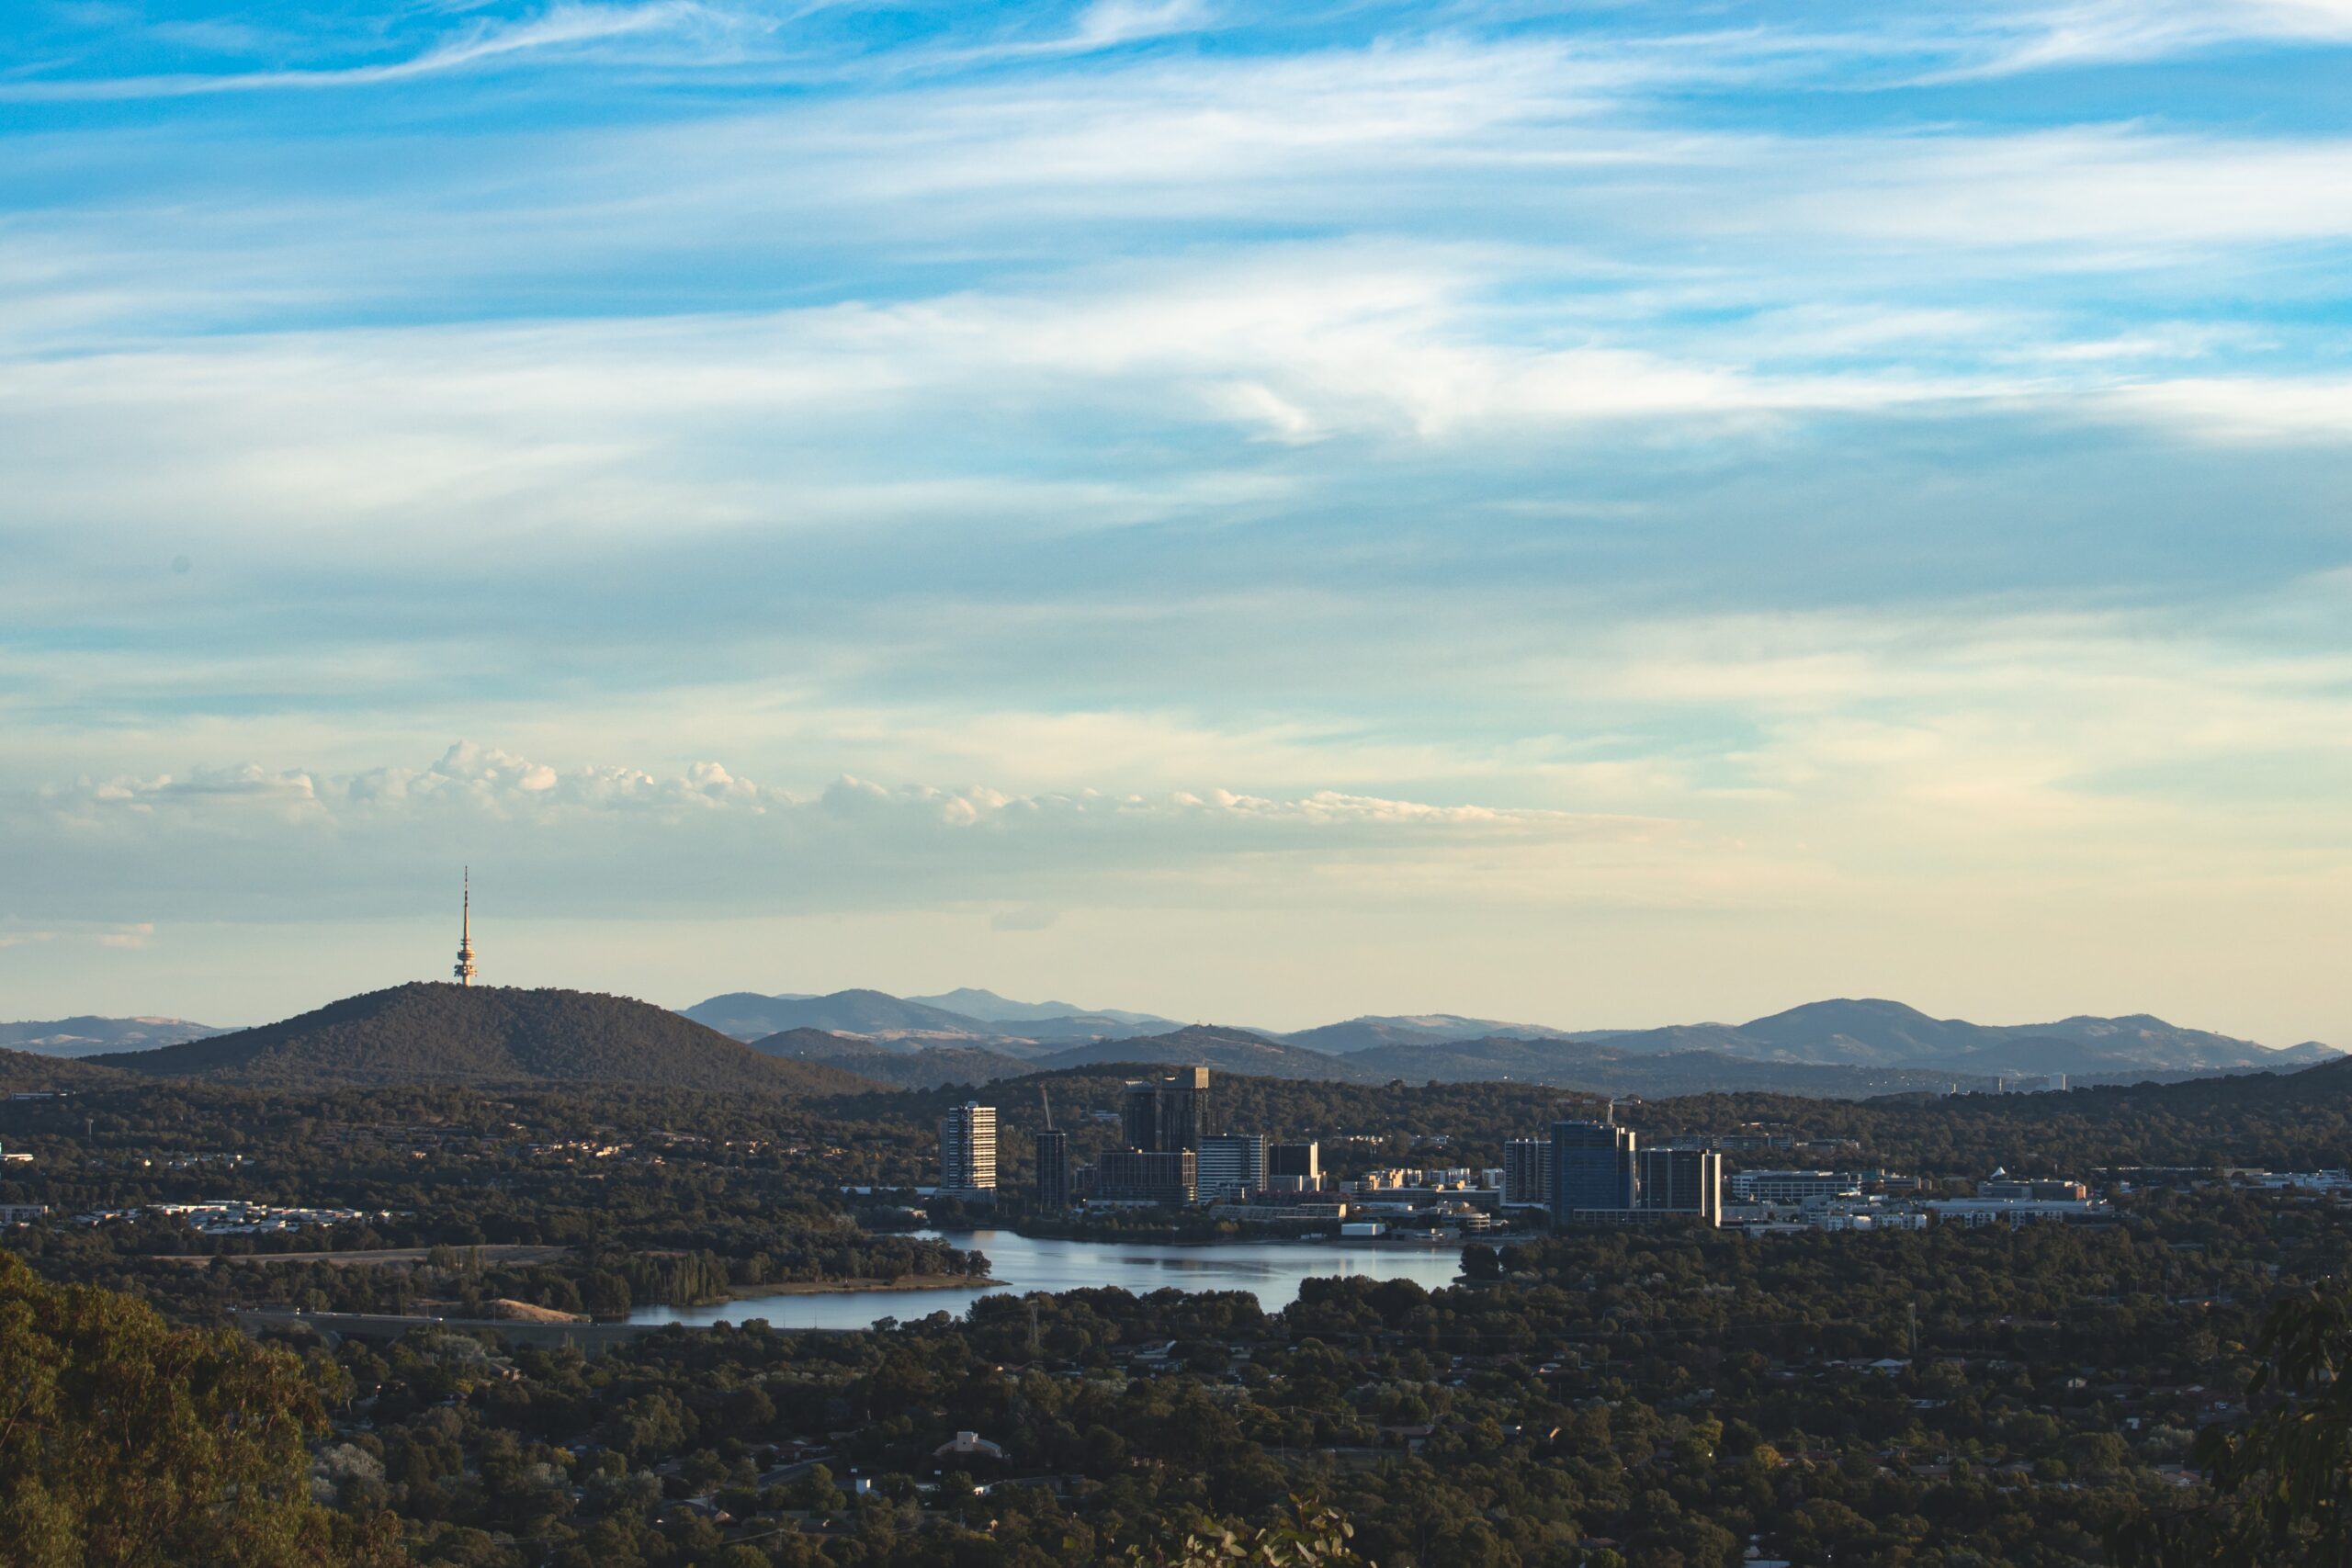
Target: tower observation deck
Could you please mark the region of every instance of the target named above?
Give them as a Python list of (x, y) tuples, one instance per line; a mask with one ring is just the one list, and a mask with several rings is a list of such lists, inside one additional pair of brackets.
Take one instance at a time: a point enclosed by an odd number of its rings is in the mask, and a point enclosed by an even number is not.
[(469, 933), (469, 867), (465, 871), (461, 901), (461, 941), (453, 972), (455, 977), (461, 986), (469, 986), (478, 972)]

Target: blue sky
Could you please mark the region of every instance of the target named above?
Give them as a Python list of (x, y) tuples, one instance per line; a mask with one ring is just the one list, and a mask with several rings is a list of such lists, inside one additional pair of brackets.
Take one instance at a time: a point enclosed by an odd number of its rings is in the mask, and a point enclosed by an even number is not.
[(1593, 1025), (1751, 1015), (1825, 994), (1881, 994), (1994, 1021), (2141, 1008), (2275, 1042), (2352, 1036), (2335, 953), (2352, 907), (2352, 364), (2351, 3), (1687, 6), (741, 4), (165, 6), (28, 3), (0, 38), (0, 1016), (159, 1010), (244, 1021), (446, 966), (447, 886), (476, 865), (490, 976), (689, 999), (714, 990), (976, 985), (1266, 1025), (1437, 1009)]

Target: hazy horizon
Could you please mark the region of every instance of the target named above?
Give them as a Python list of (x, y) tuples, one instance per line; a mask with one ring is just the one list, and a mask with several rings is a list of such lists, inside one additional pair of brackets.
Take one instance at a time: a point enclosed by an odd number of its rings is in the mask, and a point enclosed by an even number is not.
[(155, 1014), (257, 1023), (366, 987), (448, 973), (460, 865), (474, 866), (483, 978), (687, 1000), (731, 988), (992, 989), (1278, 1028), (1430, 1008), (1581, 1029), (1747, 1018), (1829, 996), (1879, 996), (1988, 1023), (2136, 1011), (2276, 1044), (2352, 1039), (2340, 953), (2352, 908), (2352, 107), (2342, 91), (2352, 11), (2288, 3), (1709, 8), (1344, 6), (1257, 15), (1206, 0), (865, 9), (725, 0), (250, 9), (30, 6), (0, 43), (0, 1015)]
[[(1913, 1006), (1932, 1017), (1997, 1027), (2057, 1021), (2072, 1016), (2127, 1016), (2151, 1012), (2145, 1008), (2070, 1009), (2028, 1017), (1993, 1017), (1923, 1007), (1905, 997), (1870, 991), (1804, 997), (1767, 1007), (1613, 1021), (1440, 1005), (1373, 1009), (1335, 1001), (1332, 1010), (1283, 1019), (1229, 1016), (1142, 1004), (1122, 996), (1100, 996), (1063, 989), (1014, 990), (966, 978), (953, 984), (886, 986), (860, 980), (796, 984), (720, 984), (688, 996), (631, 990), (585, 979), (503, 978), (486, 972), (473, 983), (482, 986), (541, 987), (613, 992), (680, 1011), (718, 996), (730, 994), (826, 996), (852, 990), (871, 990), (907, 999), (942, 996), (964, 988), (991, 991), (1006, 1001), (1029, 1004), (1054, 998), (1091, 1012), (1110, 1009), (1158, 1014), (1179, 1027), (1194, 1024), (1287, 1033), (1363, 1017), (1421, 1017), (1447, 1015), (1571, 1031), (1633, 1031), (1677, 1025), (1744, 1023), (1811, 1003), (1842, 1000), (1887, 1000)], [(253, 1027), (291, 1017), (348, 996), (416, 981), (441, 982), (446, 974), (428, 973), (354, 979), (348, 990), (288, 1001), (263, 1016), (203, 1016), (165, 1009), (136, 1008), (96, 1016), (162, 1017), (226, 1028)], [(2307, 1043), (2310, 1037), (2288, 1040), (2256, 1038), (2223, 1021), (2165, 1016), (2166, 1023), (2244, 1039), (2278, 1050)], [(94, 1009), (77, 1008), (46, 1014), (0, 1018), (0, 1023), (36, 1021), (92, 1014)]]

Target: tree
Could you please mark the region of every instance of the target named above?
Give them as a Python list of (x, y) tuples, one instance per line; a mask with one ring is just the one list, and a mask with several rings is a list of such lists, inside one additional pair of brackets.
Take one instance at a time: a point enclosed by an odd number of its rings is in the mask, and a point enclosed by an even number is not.
[(255, 1347), (233, 1332), (177, 1329), (134, 1298), (95, 1288), (50, 1286), (16, 1257), (0, 1252), (0, 1539), (20, 1568), (153, 1568), (198, 1562), (230, 1568), (300, 1568), (379, 1558), (386, 1524), (356, 1529), (311, 1502), (308, 1442), (326, 1426), (317, 1387), (291, 1354)]
[(2186, 1515), (2139, 1514), (2113, 1531), (2110, 1543), (2120, 1562), (2142, 1568), (2278, 1568), (2352, 1562), (2352, 1290), (2337, 1287), (2290, 1298), (2271, 1310), (2251, 1348), (2258, 1362), (2246, 1385), (2251, 1399), (2275, 1392), (2277, 1400), (2238, 1429), (2213, 1428), (2199, 1438), (2194, 1452), (2226, 1506)]

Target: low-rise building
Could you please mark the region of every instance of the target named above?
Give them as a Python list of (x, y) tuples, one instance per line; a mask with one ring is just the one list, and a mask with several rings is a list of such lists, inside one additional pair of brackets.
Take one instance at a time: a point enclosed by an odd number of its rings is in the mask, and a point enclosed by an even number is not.
[(972, 1460), (1001, 1461), (1005, 1456), (1005, 1450), (1001, 1445), (978, 1436), (975, 1431), (957, 1431), (951, 1439), (934, 1450), (934, 1458), (942, 1461)]
[(1093, 1198), (1102, 1202), (1180, 1205), (1193, 1203), (1198, 1191), (1197, 1155), (1192, 1150), (1158, 1151), (1131, 1149), (1105, 1151), (1096, 1168)]
[(1862, 1194), (1862, 1179), (1854, 1173), (1827, 1170), (1761, 1169), (1735, 1171), (1725, 1179), (1729, 1200), (1742, 1203), (1801, 1204), (1845, 1199), (1859, 1199)]
[(1954, 1200), (1928, 1200), (1920, 1206), (1942, 1222), (1973, 1226), (2002, 1223), (2017, 1227), (2029, 1224), (2053, 1221), (2070, 1223), (2104, 1221), (2114, 1217), (2111, 1206), (2100, 1200), (2074, 1201), (1996, 1200), (1973, 1198)]
[(1992, 1201), (2083, 1201), (2090, 1197), (2089, 1190), (2084, 1182), (2064, 1179), (2007, 1178), (2004, 1172), (1996, 1171), (1994, 1175), (1976, 1184), (1976, 1197)]

